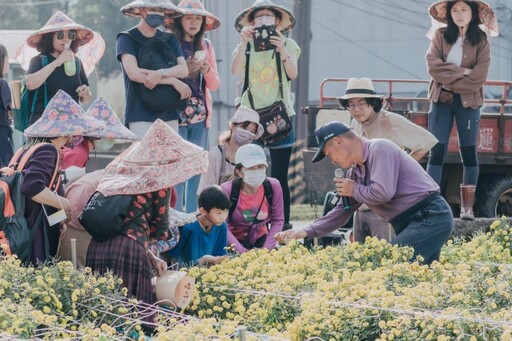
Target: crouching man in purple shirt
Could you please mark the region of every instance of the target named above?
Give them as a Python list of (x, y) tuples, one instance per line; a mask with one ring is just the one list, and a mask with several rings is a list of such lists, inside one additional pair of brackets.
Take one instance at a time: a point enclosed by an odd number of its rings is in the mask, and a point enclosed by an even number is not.
[(413, 247), (416, 255), (422, 256), (425, 265), (439, 259), (440, 251), (444, 243), (450, 236), (453, 230), (454, 222), (451, 210), (447, 202), (439, 193), (440, 188), (416, 161), (392, 142), (386, 139), (375, 139), (369, 140), (358, 136), (347, 126), (340, 122), (330, 122), (318, 128), (315, 133), (320, 148), (311, 162), (317, 162), (328, 156), (332, 163), (337, 164), (348, 170), (346, 178), (340, 178), (335, 180), (337, 194), (348, 198), (351, 208), (345, 211), (342, 201), (325, 216), (319, 219), (303, 230), (291, 230), (277, 234), (276, 239), (280, 244), (292, 239), (319, 237), (327, 234), (343, 226), (361, 204), (365, 204), (375, 213), (391, 223), (397, 235), (390, 244)]

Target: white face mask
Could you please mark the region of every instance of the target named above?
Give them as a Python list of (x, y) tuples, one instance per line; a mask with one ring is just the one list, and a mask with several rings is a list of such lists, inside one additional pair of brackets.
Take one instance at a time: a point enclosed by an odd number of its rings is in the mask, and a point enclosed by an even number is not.
[(257, 18), (256, 17), (254, 21), (255, 25), (253, 26), (257, 27), (266, 26), (270, 26), (275, 25), (276, 19), (275, 17), (271, 16), (261, 16)]
[(248, 185), (255, 188), (259, 187), (262, 184), (266, 177), (266, 170), (264, 169), (260, 169), (258, 170), (248, 170), (244, 172), (243, 181)]
[(251, 143), (255, 140), (256, 135), (253, 133), (245, 129), (240, 127), (236, 127), (233, 133), (233, 137), (238, 146), (242, 146)]
[(100, 139), (94, 141), (94, 147), (97, 152), (105, 152), (111, 149), (114, 145), (114, 140), (110, 139)]

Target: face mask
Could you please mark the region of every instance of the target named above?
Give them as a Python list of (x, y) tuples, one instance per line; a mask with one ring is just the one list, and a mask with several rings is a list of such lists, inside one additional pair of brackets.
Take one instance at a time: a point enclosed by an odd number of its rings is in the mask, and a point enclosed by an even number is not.
[(275, 25), (276, 19), (275, 17), (271, 16), (260, 16), (262, 17), (255, 18), (255, 27), (268, 26), (270, 26)]
[(150, 27), (154, 28), (158, 27), (163, 24), (164, 20), (164, 18), (162, 15), (156, 14), (148, 14), (144, 20)]
[(114, 143), (114, 140), (110, 139), (98, 139), (100, 140), (95, 140), (94, 143), (95, 150), (98, 152), (105, 152), (109, 150), (113, 147)]
[(260, 186), (262, 184), (266, 177), (266, 171), (265, 169), (261, 169), (259, 170), (248, 170), (244, 172), (244, 176), (243, 179), (246, 184), (252, 187), (256, 188)]
[(247, 130), (240, 127), (236, 127), (233, 134), (234, 135), (233, 137), (238, 146), (242, 146), (251, 143), (255, 140), (256, 135), (253, 133)]

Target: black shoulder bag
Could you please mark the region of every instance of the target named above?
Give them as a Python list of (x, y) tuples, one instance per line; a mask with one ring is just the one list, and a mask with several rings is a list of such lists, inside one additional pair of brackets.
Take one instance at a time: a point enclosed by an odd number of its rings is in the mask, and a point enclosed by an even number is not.
[(276, 49), (275, 56), (279, 82), (279, 89), (281, 100), (277, 101), (271, 105), (260, 109), (255, 109), (254, 102), (249, 83), (250, 44), (248, 44), (246, 51), (245, 77), (243, 91), (242, 93), (247, 90), (248, 94), (248, 98), (252, 109), (258, 112), (260, 119), (260, 124), (263, 126), (264, 130), (261, 140), (267, 145), (280, 141), (288, 137), (291, 133), (292, 127), (292, 123), (287, 111), (286, 105), (282, 99), (284, 99), (282, 79), (282, 73), (280, 59), (280, 54)]

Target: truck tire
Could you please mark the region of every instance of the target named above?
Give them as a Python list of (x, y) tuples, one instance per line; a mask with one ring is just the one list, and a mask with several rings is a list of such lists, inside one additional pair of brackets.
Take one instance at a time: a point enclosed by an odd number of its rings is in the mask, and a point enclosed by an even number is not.
[(475, 209), (478, 217), (491, 217), (512, 216), (512, 176), (501, 176), (503, 177), (488, 178), (481, 182), (479, 182), (476, 198)]

